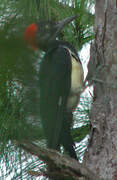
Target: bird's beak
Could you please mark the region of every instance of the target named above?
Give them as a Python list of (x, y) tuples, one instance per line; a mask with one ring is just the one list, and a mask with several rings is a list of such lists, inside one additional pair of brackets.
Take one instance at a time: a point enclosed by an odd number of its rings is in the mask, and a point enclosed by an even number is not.
[(57, 36), (65, 26), (78, 17), (76, 16), (78, 15), (73, 15), (75, 16), (68, 17), (60, 21), (56, 24), (56, 31), (54, 35), (54, 38), (57, 37)]

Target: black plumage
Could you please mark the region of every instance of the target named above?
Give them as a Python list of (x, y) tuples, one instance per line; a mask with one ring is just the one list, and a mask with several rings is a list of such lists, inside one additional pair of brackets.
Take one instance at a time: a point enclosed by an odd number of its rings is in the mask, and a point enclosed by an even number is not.
[(40, 116), (47, 141), (48, 148), (59, 150), (61, 145), (64, 147), (65, 151), (67, 151), (71, 157), (77, 159), (74, 147), (74, 142), (70, 132), (73, 122), (73, 111), (76, 107), (78, 103), (83, 84), (83, 71), (81, 63), (77, 55), (75, 48), (69, 43), (64, 41), (60, 41), (56, 39), (62, 28), (76, 17), (65, 18), (66, 19), (58, 23), (46, 22), (39, 22), (37, 28), (38, 26), (38, 30), (36, 33), (36, 44), (40, 50), (45, 51), (45, 55), (40, 65), (39, 77), (40, 95)]

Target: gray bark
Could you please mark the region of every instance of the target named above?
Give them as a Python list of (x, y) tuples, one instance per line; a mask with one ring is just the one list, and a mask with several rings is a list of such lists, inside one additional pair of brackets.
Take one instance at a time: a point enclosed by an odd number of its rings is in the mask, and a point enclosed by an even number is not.
[(94, 86), (94, 101), (91, 108), (90, 117), (92, 127), (92, 131), (87, 152), (85, 154), (84, 162), (86, 166), (90, 169), (96, 174), (102, 178), (110, 180), (117, 180), (117, 0), (96, 0), (95, 11), (95, 25), (94, 29), (95, 33), (95, 39), (91, 46), (91, 52), (90, 61), (88, 66), (89, 72), (87, 77), (88, 81), (93, 82)]

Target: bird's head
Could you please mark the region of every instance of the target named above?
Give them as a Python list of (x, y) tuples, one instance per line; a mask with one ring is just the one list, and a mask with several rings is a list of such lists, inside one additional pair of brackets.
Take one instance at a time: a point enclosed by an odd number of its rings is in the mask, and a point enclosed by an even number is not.
[(64, 19), (58, 22), (45, 21), (41, 21), (36, 24), (34, 23), (28, 26), (25, 31), (24, 34), (24, 38), (33, 49), (39, 49), (37, 48), (44, 50), (45, 50), (47, 45), (48, 45), (49, 42), (54, 41), (64, 27), (65, 26), (75, 19), (78, 16), (74, 15), (76, 16), (72, 16)]

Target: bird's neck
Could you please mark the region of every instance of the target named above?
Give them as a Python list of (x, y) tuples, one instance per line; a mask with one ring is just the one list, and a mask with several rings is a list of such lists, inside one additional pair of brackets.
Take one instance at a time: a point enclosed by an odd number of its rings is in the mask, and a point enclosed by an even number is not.
[(54, 40), (47, 43), (44, 43), (44, 46), (42, 50), (46, 52), (48, 52), (61, 46), (64, 46), (68, 48), (77, 55), (77, 51), (75, 49), (72, 45), (71, 43), (70, 45), (70, 43), (66, 41)]

